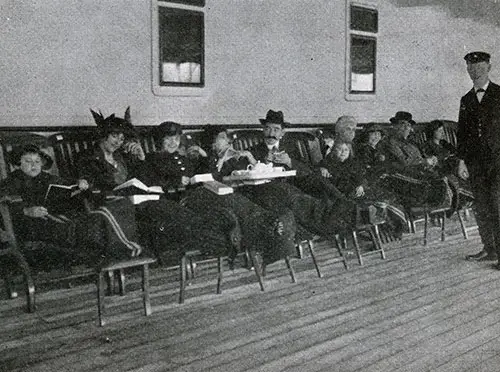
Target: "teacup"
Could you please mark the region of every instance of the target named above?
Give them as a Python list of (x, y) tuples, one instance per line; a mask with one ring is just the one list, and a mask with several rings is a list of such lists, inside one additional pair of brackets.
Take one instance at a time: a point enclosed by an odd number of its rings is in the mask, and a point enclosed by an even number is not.
[(265, 164), (265, 163), (257, 162), (255, 165), (249, 164), (247, 167), (248, 172), (249, 171), (262, 172), (267, 172), (272, 171), (273, 165), (272, 163)]

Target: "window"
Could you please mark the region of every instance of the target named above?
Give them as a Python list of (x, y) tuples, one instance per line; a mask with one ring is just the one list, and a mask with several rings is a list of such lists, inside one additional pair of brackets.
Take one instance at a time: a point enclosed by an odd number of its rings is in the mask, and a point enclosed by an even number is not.
[(348, 48), (349, 52), (348, 63), (348, 94), (374, 94), (376, 87), (376, 57), (378, 24), (378, 13), (376, 9), (351, 4), (349, 9), (348, 26), (349, 31)]
[(196, 91), (205, 86), (204, 43), (204, 12), (205, 0), (153, 0), (153, 43), (152, 48), (153, 88), (154, 92), (160, 95), (196, 95)]

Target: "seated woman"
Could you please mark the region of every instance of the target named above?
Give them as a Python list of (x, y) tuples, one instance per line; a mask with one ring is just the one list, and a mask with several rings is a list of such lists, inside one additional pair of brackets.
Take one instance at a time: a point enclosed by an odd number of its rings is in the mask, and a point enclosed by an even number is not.
[[(204, 253), (211, 254), (234, 254), (233, 243), (237, 244), (239, 240), (237, 231), (239, 227), (236, 220), (229, 214), (220, 218), (207, 219), (173, 201), (163, 198), (158, 201), (146, 201), (137, 205), (135, 209), (135, 215), (142, 242), (151, 249), (160, 259), (162, 253), (170, 253), (174, 255), (173, 259), (177, 259), (180, 253), (190, 250), (199, 250)], [(80, 156), (78, 170), (81, 178), (86, 179), (92, 187), (104, 193), (112, 194), (114, 188), (125, 181), (134, 178), (147, 181), (147, 170), (145, 160), (145, 155), (130, 120), (129, 108), (124, 119), (112, 115), (106, 118), (92, 111), (98, 130), (99, 140), (94, 147)], [(122, 199), (122, 203), (128, 204), (126, 199)]]
[(374, 123), (369, 123), (364, 129), (361, 135), (360, 142), (356, 149), (356, 161), (366, 169), (368, 174), (372, 174), (379, 175), (385, 171), (386, 166), (386, 156), (380, 145), (380, 142), (385, 135), (385, 130), (381, 125)]
[[(50, 256), (56, 251), (63, 254), (63, 264), (80, 263), (98, 265), (107, 259), (126, 258), (140, 254), (141, 249), (137, 244), (125, 239), (118, 239), (121, 232), (120, 226), (112, 226), (107, 217), (100, 214), (87, 213), (83, 205), (82, 192), (89, 188), (88, 182), (83, 179), (77, 181), (71, 180), (64, 180), (45, 171), (51, 167), (52, 161), (49, 155), (42, 151), (35, 145), (30, 144), (13, 150), (12, 163), (19, 167), (0, 183), (0, 196), (15, 195), (22, 197), (22, 203), (14, 204), (12, 210), (14, 227), (18, 239), (22, 241), (43, 241), (50, 244), (50, 249), (43, 253)], [(74, 191), (67, 195), (61, 195), (51, 200), (47, 200), (48, 191), (51, 185), (74, 185)], [(38, 258), (42, 260), (47, 257), (35, 258), (29, 256), (35, 252), (25, 252), (29, 261), (32, 265)], [(108, 234), (109, 230), (114, 232), (114, 236)]]
[[(217, 162), (198, 146), (183, 147), (181, 144), (182, 126), (172, 122), (164, 122), (155, 129), (155, 139), (160, 150), (154, 154), (148, 155), (147, 159), (150, 176), (148, 181), (165, 187), (172, 186), (183, 186), (188, 189), (182, 196), (181, 204), (197, 213), (213, 219), (213, 212), (215, 208), (222, 209), (228, 208), (237, 215), (241, 230), (241, 245), (243, 249), (254, 250), (261, 252), (264, 264), (268, 264), (286, 256), (295, 255), (295, 222), (291, 212), (285, 210), (275, 213), (264, 209), (238, 193), (234, 193), (226, 195), (218, 195), (200, 185), (190, 185), (190, 180), (195, 174), (213, 172), (217, 179), (220, 175)], [(233, 151), (225, 153), (226, 158), (236, 161), (237, 158), (248, 156), (250, 153)], [(204, 137), (218, 136), (207, 129), (204, 133)], [(214, 146), (214, 151), (218, 152), (218, 147)], [(220, 130), (226, 137), (226, 131)]]
[(456, 175), (459, 160), (456, 156), (456, 148), (445, 140), (444, 122), (438, 120), (434, 120), (427, 125), (425, 130), (427, 141), (422, 147), (422, 153), (427, 157), (435, 156), (437, 161), (433, 168), (433, 170), (442, 176), (446, 176), (449, 184), (454, 193), (453, 204), (453, 209), (457, 209), (473, 200), (473, 196), (471, 191), (469, 182)]
[(395, 117), (390, 119), (394, 127), (393, 132), (384, 143), (383, 149), (388, 163), (388, 171), (391, 176), (386, 184), (403, 199), (406, 207), (414, 207), (424, 205), (428, 205), (434, 208), (446, 208), (451, 206), (452, 193), (446, 178), (442, 177), (431, 169), (437, 164), (438, 159), (434, 156), (424, 157), (417, 146), (408, 140), (414, 122), (410, 113), (404, 112), (398, 112)]
[(329, 181), (341, 192), (348, 198), (356, 202), (360, 209), (364, 208), (370, 205), (376, 206), (380, 208), (383, 216), (383, 208), (387, 209), (388, 218), (386, 221), (395, 236), (400, 238), (403, 231), (407, 225), (406, 217), (402, 207), (398, 205), (396, 196), (382, 186), (376, 177), (366, 178), (366, 172), (362, 164), (350, 156), (350, 148), (347, 143), (336, 141), (332, 151), (329, 156), (324, 159), (323, 164), (327, 169), (330, 174)]
[[(269, 210), (276, 212), (280, 212), (287, 209), (291, 210), (297, 222), (312, 233), (330, 237), (334, 234), (352, 228), (355, 214), (355, 205), (349, 201), (341, 201), (321, 200), (305, 193), (290, 183), (276, 180), (265, 184), (239, 187), (238, 191), (251, 200)], [(216, 178), (221, 179), (225, 176), (229, 175), (235, 170), (246, 170), (249, 164), (254, 164), (255, 160), (250, 151), (237, 151), (233, 148), (227, 132), (221, 128), (216, 127), (210, 130), (206, 130), (205, 147), (209, 146), (210, 141), (213, 152), (209, 162), (209, 168)]]

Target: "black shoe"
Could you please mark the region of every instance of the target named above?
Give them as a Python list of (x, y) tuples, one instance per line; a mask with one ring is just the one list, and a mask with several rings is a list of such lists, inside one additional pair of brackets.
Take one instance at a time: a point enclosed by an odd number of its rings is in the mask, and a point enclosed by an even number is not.
[(478, 253), (469, 255), (466, 256), (466, 260), (475, 261), (483, 261), (488, 259), (489, 260), (493, 260), (493, 258), (490, 258), (490, 256), (487, 251), (483, 250)]
[(487, 254), (486, 256), (477, 260), (478, 261), (496, 261), (498, 259), (496, 255)]
[(494, 265), (494, 268), (498, 270), (500, 270), (500, 262), (498, 262), (498, 263)]

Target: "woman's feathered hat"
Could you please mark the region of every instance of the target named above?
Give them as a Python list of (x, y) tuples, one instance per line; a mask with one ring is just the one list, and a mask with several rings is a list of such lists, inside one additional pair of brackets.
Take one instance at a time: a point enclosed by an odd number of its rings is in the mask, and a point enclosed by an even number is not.
[(91, 109), (90, 110), (97, 125), (99, 133), (104, 137), (105, 137), (112, 133), (123, 133), (125, 137), (132, 138), (138, 136), (131, 122), (130, 111), (130, 106), (127, 108), (123, 119), (118, 117), (116, 117), (114, 113), (106, 118), (104, 118), (101, 112), (97, 113)]

